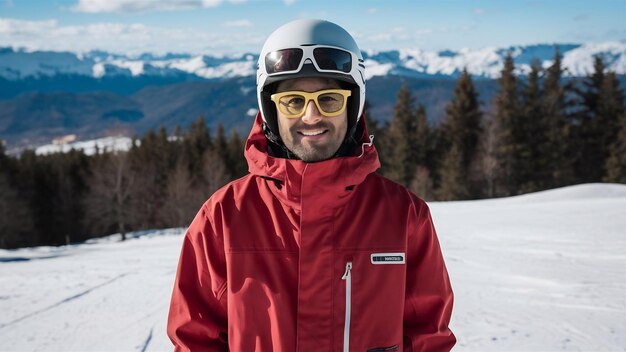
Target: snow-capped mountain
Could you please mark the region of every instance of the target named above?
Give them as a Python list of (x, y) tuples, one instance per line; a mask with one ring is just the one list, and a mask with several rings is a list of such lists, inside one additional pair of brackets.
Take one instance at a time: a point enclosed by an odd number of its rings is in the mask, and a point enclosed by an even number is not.
[[(457, 76), (465, 67), (473, 75), (486, 78), (498, 77), (505, 55), (510, 52), (513, 56), (520, 74), (527, 72), (533, 60), (537, 60), (545, 67), (551, 63), (557, 47), (563, 57), (563, 62), (568, 76), (584, 76), (593, 70), (593, 56), (600, 55), (604, 59), (608, 68), (620, 74), (626, 74), (626, 42), (607, 42), (602, 43), (518, 46), (503, 48), (465, 49), (457, 51), (443, 51), (435, 52), (418, 49), (405, 49), (379, 52), (371, 51), (364, 52), (367, 79), (377, 76), (394, 75), (414, 77), (429, 76)], [(10, 80), (18, 80), (29, 77), (42, 77), (60, 74), (72, 74), (99, 78), (116, 75), (139, 76), (168, 76), (189, 75), (205, 79), (241, 77), (254, 75), (258, 56), (251, 54), (232, 55), (228, 56), (216, 55), (169, 54), (162, 56), (147, 54), (132, 56), (96, 51), (81, 53), (37, 51), (31, 52), (22, 49), (0, 48), (0, 76)]]
[(123, 136), (113, 136), (84, 141), (74, 141), (75, 135), (68, 135), (67, 137), (74, 137), (67, 140), (55, 140), (54, 143), (40, 146), (35, 149), (35, 153), (38, 155), (44, 155), (56, 153), (65, 153), (74, 150), (81, 151), (87, 155), (92, 155), (104, 152), (122, 152), (130, 150), (134, 143), (140, 144), (140, 141), (135, 141), (131, 138)]

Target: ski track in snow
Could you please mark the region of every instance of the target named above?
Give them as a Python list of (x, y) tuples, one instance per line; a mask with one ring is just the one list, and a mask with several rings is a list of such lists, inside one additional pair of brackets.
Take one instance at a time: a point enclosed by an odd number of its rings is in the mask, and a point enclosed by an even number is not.
[[(455, 294), (455, 303), (451, 326), (458, 340), (454, 351), (626, 351), (626, 215), (626, 185), (590, 184), (505, 199), (459, 202), (433, 202), (430, 206)], [(44, 247), (0, 252), (0, 351), (161, 351), (173, 349), (165, 331), (169, 301), (184, 229), (139, 232), (126, 242), (118, 242), (115, 236), (85, 244), (54, 248)]]
[(64, 299), (59, 302), (47, 307), (33, 312), (4, 324), (0, 324), (0, 330), (6, 327), (21, 321), (32, 317), (54, 308), (56, 308), (66, 303), (70, 302), (87, 294), (93, 291), (109, 284), (129, 274), (128, 273), (124, 273), (105, 282), (99, 285), (93, 287), (77, 294)]
[(143, 345), (142, 345), (140, 350), (141, 352), (145, 352), (152, 338), (154, 328), (151, 328), (147, 337)]

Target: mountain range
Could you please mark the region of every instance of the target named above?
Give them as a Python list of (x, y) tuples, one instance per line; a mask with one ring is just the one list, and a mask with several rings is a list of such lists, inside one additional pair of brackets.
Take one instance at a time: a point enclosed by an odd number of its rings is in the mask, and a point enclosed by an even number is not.
[[(563, 64), (567, 69), (567, 74), (571, 76), (584, 76), (593, 69), (593, 57), (597, 55), (602, 56), (609, 69), (621, 74), (626, 73), (626, 42), (606, 42), (602, 43), (517, 46), (505, 48), (464, 49), (457, 51), (448, 50), (433, 52), (416, 49), (407, 49), (377, 52), (372, 50), (363, 52), (366, 68), (366, 79), (389, 74), (415, 77), (430, 76), (456, 76), (465, 68), (475, 76), (487, 78), (497, 78), (505, 55), (511, 53), (521, 73), (527, 72), (533, 60), (537, 60), (545, 66), (553, 60), (556, 47), (563, 56)], [(30, 77), (54, 76), (60, 74), (73, 74), (98, 78), (123, 75), (134, 76), (152, 76), (175, 77), (190, 75), (206, 79), (241, 77), (254, 75), (258, 55), (247, 53), (236, 55), (213, 55), (171, 54), (161, 55), (145, 54), (134, 56), (97, 51), (82, 53), (38, 51), (30, 52), (23, 49), (0, 48), (0, 76), (10, 80), (17, 80)]]
[[(36, 51), (14, 48), (0, 48), (0, 138), (12, 148), (35, 147), (63, 135), (76, 134), (80, 140), (116, 134), (132, 135), (163, 126), (171, 129), (178, 124), (185, 127), (202, 115), (211, 128), (222, 123), (228, 130), (234, 128), (246, 134), (256, 111), (255, 72), (258, 56), (248, 53), (235, 55), (145, 54), (134, 56), (97, 51), (83, 53)], [(383, 121), (389, 119), (397, 91), (402, 84), (407, 84), (415, 94), (417, 102), (425, 105), (430, 121), (441, 119), (459, 73), (465, 68), (473, 75), (482, 103), (487, 104), (498, 87), (496, 83), (505, 56), (509, 53), (513, 56), (519, 74), (527, 73), (534, 59), (545, 68), (552, 63), (556, 50), (560, 52), (567, 77), (582, 77), (593, 71), (593, 57), (600, 55), (609, 69), (623, 76), (626, 72), (626, 42), (607, 42), (603, 43), (539, 45), (432, 52), (416, 49), (363, 52), (368, 83), (368, 100), (372, 117)]]

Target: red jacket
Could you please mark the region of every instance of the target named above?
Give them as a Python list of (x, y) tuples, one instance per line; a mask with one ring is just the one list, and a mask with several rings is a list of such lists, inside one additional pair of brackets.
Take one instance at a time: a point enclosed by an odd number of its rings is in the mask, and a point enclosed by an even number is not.
[(250, 174), (221, 188), (205, 203), (191, 224), (185, 236), (169, 312), (168, 334), (178, 351), (343, 351), (395, 351), (450, 351), (456, 339), (448, 327), (452, 308), (453, 294), (427, 204), (405, 188), (374, 173), (380, 165), (374, 146), (363, 146), (363, 156), (341, 157), (315, 163), (272, 157), (266, 153), (266, 140), (260, 128), (261, 120), (259, 115), (247, 142), (245, 154), (248, 161)]

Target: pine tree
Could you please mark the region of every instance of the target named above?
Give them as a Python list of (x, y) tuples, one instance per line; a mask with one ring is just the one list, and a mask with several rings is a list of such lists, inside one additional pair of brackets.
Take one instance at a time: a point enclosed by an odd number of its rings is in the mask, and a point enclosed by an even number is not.
[(407, 86), (403, 84), (398, 93), (396, 103), (393, 110), (393, 115), (389, 129), (386, 137), (388, 144), (384, 147), (387, 151), (388, 161), (385, 172), (386, 176), (395, 181), (408, 187), (414, 175), (415, 163), (415, 140), (416, 122), (414, 108), (414, 100)]
[(0, 248), (4, 248), (8, 249), (37, 244), (29, 236), (32, 230), (32, 214), (26, 201), (20, 195), (17, 189), (10, 183), (8, 174), (0, 171)]
[[(440, 170), (440, 181), (438, 195), (439, 199), (462, 199), (475, 196), (473, 189), (477, 186), (470, 184), (470, 166), (476, 156), (478, 141), (481, 131), (481, 125), (482, 113), (479, 107), (478, 96), (468, 72), (464, 69), (457, 83), (452, 100), (446, 108), (446, 118), (441, 127), (441, 145), (444, 149), (443, 160)], [(448, 183), (461, 181), (462, 185), (452, 185)]]
[(183, 146), (183, 153), (189, 164), (190, 173), (194, 181), (198, 181), (202, 176), (202, 172), (203, 156), (207, 149), (213, 148), (213, 144), (209, 130), (206, 126), (205, 121), (203, 117), (200, 117), (192, 123), (187, 134), (184, 139)]
[(86, 178), (90, 168), (88, 157), (81, 151), (73, 150), (66, 153), (60, 153), (51, 155), (46, 158), (48, 162), (46, 167), (55, 177), (52, 181), (54, 185), (54, 192), (52, 199), (53, 208), (50, 210), (54, 217), (55, 229), (60, 243), (68, 244), (71, 242), (80, 241), (88, 239), (84, 226), (85, 210), (83, 204), (83, 199), (87, 189)]
[(0, 142), (0, 172), (9, 172), (9, 166), (11, 163), (10, 159), (6, 154), (4, 145), (1, 139)]
[(496, 154), (496, 137), (497, 123), (496, 119), (491, 116), (485, 120), (481, 135), (479, 140), (479, 144), (477, 150), (477, 158), (471, 171), (471, 174), (478, 175), (479, 185), (481, 185), (480, 194), (488, 198), (493, 198), (496, 194), (496, 181), (498, 166)]
[(244, 154), (245, 141), (242, 140), (237, 131), (238, 130), (233, 129), (227, 145), (228, 151), (228, 158), (232, 164), (232, 178), (234, 179), (239, 178), (247, 174), (248, 166)]
[(605, 182), (623, 183), (626, 184), (626, 114), (622, 114), (619, 119), (618, 134), (610, 148), (610, 154), (606, 162), (606, 175), (604, 178)]
[(620, 129), (620, 118), (626, 111), (624, 102), (625, 100), (624, 90), (620, 87), (618, 78), (614, 72), (608, 72), (606, 75), (602, 85), (598, 101), (597, 116), (599, 129), (599, 138), (600, 140), (599, 157), (601, 164), (597, 167), (602, 170), (601, 175), (603, 176), (607, 175), (606, 170), (601, 166), (605, 166), (608, 159), (612, 153), (611, 146), (616, 143)]
[(495, 154), (496, 160), (500, 174), (497, 180), (498, 185), (496, 187), (498, 195), (508, 196), (518, 193), (519, 182), (518, 177), (520, 169), (518, 165), (520, 157), (521, 141), (521, 136), (519, 122), (520, 105), (518, 97), (518, 93), (517, 80), (514, 72), (515, 68), (512, 56), (509, 52), (505, 58), (504, 65), (501, 72), (501, 76), (498, 80), (500, 88), (494, 100), (495, 109), (494, 116), (496, 129), (495, 142)]
[(11, 180), (12, 176), (16, 176), (17, 164), (13, 158), (6, 155), (3, 144), (0, 140), (0, 248), (17, 248), (23, 246), (35, 245), (36, 243), (30, 239), (30, 235), (33, 229), (33, 219), (31, 211), (27, 201), (20, 191), (16, 184)]
[(173, 169), (168, 177), (165, 200), (159, 210), (159, 214), (166, 227), (183, 227), (188, 226), (204, 199), (196, 199), (196, 193), (198, 193), (193, 187), (186, 160), (181, 158)]
[(419, 104), (415, 114), (415, 127), (413, 140), (414, 140), (413, 152), (414, 156), (413, 162), (415, 165), (409, 188), (416, 194), (424, 199), (429, 200), (434, 199), (434, 182), (431, 174), (433, 147), (432, 134), (429, 125), (425, 109), (423, 105)]
[(572, 131), (573, 137), (576, 141), (574, 145), (574, 168), (577, 180), (581, 182), (599, 182), (604, 172), (604, 166), (606, 157), (603, 152), (602, 139), (602, 127), (600, 121), (598, 108), (601, 93), (606, 74), (604, 62), (600, 56), (595, 56), (594, 61), (594, 70), (583, 82), (583, 88), (575, 90), (579, 97), (581, 108), (575, 115)]
[(220, 157), (222, 161), (226, 166), (230, 175), (233, 175), (232, 164), (230, 158), (229, 152), (228, 143), (223, 125), (221, 123), (218, 125), (214, 145), (214, 149)]
[(470, 197), (467, 174), (463, 167), (463, 152), (460, 145), (455, 143), (443, 159), (441, 167), (443, 171), (441, 177), (440, 185), (436, 192), (437, 199), (444, 201), (466, 199)]
[(230, 179), (230, 177), (227, 165), (224, 163), (222, 158), (216, 150), (212, 149), (207, 149), (203, 156), (201, 179), (199, 183), (199, 194), (206, 199), (218, 189), (227, 183)]
[(543, 98), (542, 114), (545, 137), (545, 144), (542, 148), (544, 152), (545, 164), (548, 172), (547, 179), (543, 180), (547, 187), (551, 188), (564, 186), (573, 182), (572, 139), (567, 113), (566, 87), (561, 83), (563, 72), (560, 53), (557, 47), (552, 65), (547, 70), (543, 88)]
[(413, 162), (417, 165), (427, 166), (428, 155), (430, 151), (430, 147), (431, 143), (430, 138), (430, 130), (425, 108), (423, 104), (419, 104), (415, 114), (414, 139), (414, 158)]
[(136, 207), (135, 211), (136, 217), (133, 221), (136, 225), (138, 229), (144, 229), (162, 225), (161, 218), (158, 214), (159, 209), (166, 196), (167, 185), (168, 181), (167, 178), (171, 170), (175, 164), (175, 159), (170, 150), (170, 144), (168, 140), (167, 134), (164, 128), (160, 128), (157, 134), (150, 130), (144, 136), (139, 147), (131, 151), (130, 156), (131, 159), (129, 163), (135, 176), (135, 188), (133, 191), (133, 201)]
[(30, 231), (27, 232), (27, 236), (23, 236), (21, 243), (27, 246), (34, 246), (43, 244), (44, 240), (41, 235), (41, 228), (45, 229), (45, 225), (41, 219), (40, 214), (45, 212), (39, 199), (43, 198), (39, 195), (40, 187), (36, 181), (39, 168), (39, 159), (33, 150), (26, 149), (22, 152), (18, 158), (16, 158), (15, 169), (11, 172), (9, 182), (17, 191), (18, 195), (24, 202), (28, 208), (30, 227)]
[(535, 192), (545, 188), (545, 180), (548, 179), (546, 159), (542, 149), (546, 144), (543, 112), (542, 107), (542, 94), (540, 81), (541, 65), (539, 61), (535, 60), (531, 65), (531, 69), (527, 77), (527, 81), (523, 89), (520, 122), (521, 143), (520, 145), (518, 177), (519, 177), (519, 193)]

